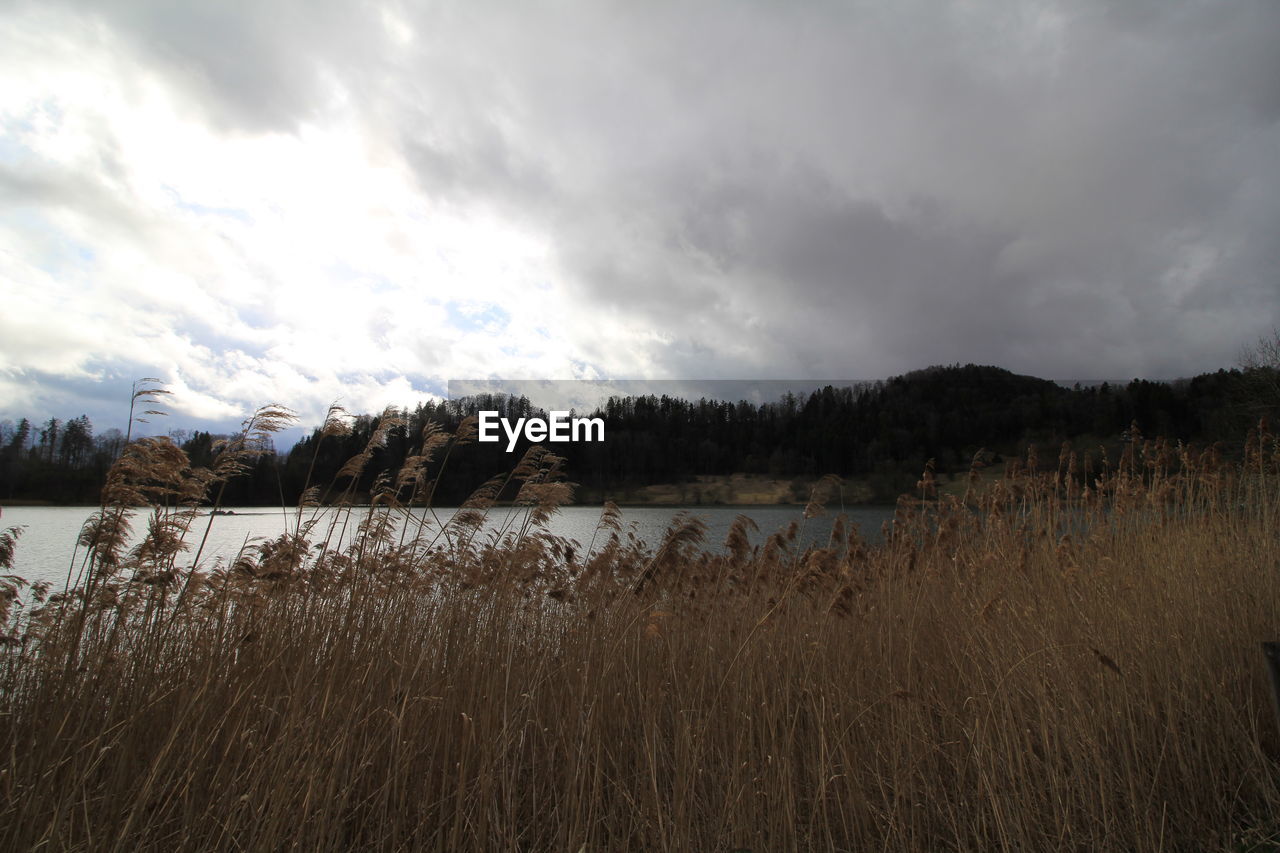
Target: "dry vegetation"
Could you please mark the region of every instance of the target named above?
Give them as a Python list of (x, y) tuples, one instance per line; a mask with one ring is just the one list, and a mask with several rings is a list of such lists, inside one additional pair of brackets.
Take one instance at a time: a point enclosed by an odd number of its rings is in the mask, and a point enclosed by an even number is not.
[[(988, 488), (934, 499), (928, 472), (884, 543), (873, 548), (839, 522), (827, 548), (798, 552), (794, 530), (749, 544), (750, 522), (740, 518), (723, 547), (705, 551), (699, 521), (679, 517), (655, 552), (619, 535), (619, 511), (606, 505), (594, 543), (571, 544), (546, 532), (546, 519), (569, 495), (553, 455), (535, 448), (506, 479), (486, 484), (448, 525), (403, 523), (408, 506), (429, 503), (433, 473), (467, 437), (428, 431), (412, 467), (381, 486), (374, 508), (343, 507), (343, 479), (297, 508), (295, 534), (251, 548), (231, 565), (201, 566), (193, 504), (243, 467), (287, 412), (266, 409), (225, 450), (215, 471), (193, 471), (167, 441), (135, 440), (115, 468), (104, 508), (82, 535), (83, 571), (69, 591), (46, 597), (11, 578), (0, 667), (0, 849), (166, 851), (180, 849), (279, 850), (1268, 850), (1280, 845), (1280, 744), (1258, 641), (1280, 637), (1277, 444), (1267, 433), (1251, 435), (1243, 463), (1141, 439), (1110, 465), (1064, 450), (1056, 470), (1018, 465)], [(519, 509), (502, 535), (482, 525), (501, 489), (519, 490)], [(155, 509), (140, 545), (126, 550), (124, 507), (145, 501)], [(341, 524), (360, 529), (352, 546), (336, 548)], [(13, 566), (12, 536), (0, 542), (0, 562)], [(320, 499), (343, 508), (316, 516)], [(370, 457), (352, 459), (346, 479)], [(344, 429), (336, 410), (326, 429)]]
[[(659, 506), (686, 507), (694, 505), (758, 506), (805, 505), (814, 483), (812, 478), (781, 478), (754, 474), (737, 473), (728, 475), (696, 475), (690, 482), (653, 484), (623, 490), (616, 499), (624, 506)], [(844, 503), (870, 503), (874, 497), (871, 487), (863, 480), (847, 480), (842, 481), (840, 497)]]

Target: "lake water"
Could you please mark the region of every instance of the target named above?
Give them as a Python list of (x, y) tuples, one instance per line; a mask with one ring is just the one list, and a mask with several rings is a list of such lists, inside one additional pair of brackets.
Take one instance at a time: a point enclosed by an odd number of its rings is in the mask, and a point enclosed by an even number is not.
[[(631, 531), (644, 543), (656, 548), (675, 514), (683, 510), (704, 520), (708, 528), (703, 547), (719, 552), (733, 520), (742, 513), (756, 521), (760, 531), (751, 535), (752, 544), (762, 543), (766, 536), (795, 522), (801, 523), (800, 543), (827, 543), (835, 513), (805, 521), (801, 507), (641, 507), (622, 509), (623, 532)], [(47, 580), (61, 587), (75, 558), (78, 562), (75, 545), (81, 527), (96, 507), (7, 507), (0, 516), (0, 530), (19, 525), (25, 527), (17, 543), (13, 572), (31, 581)], [(227, 563), (247, 544), (278, 536), (292, 529), (294, 516), (279, 509), (255, 508), (232, 508), (233, 514), (214, 517), (200, 564), (207, 568), (217, 560)], [(550, 532), (578, 542), (583, 549), (591, 543), (601, 515), (598, 507), (561, 507), (549, 524)], [(872, 543), (880, 540), (882, 523), (893, 517), (893, 506), (857, 506), (845, 510), (845, 514)], [(520, 524), (505, 507), (491, 509), (488, 530), (500, 530), (504, 524)], [(148, 511), (138, 509), (132, 516), (135, 543), (145, 530)], [(196, 548), (209, 518), (195, 520), (187, 540)], [(453, 514), (453, 509), (436, 509), (427, 529), (434, 531)], [(315, 538), (323, 536), (332, 510), (326, 510), (314, 530)], [(608, 531), (603, 531), (597, 545), (607, 539)], [(191, 551), (186, 552), (187, 565), (194, 555)]]

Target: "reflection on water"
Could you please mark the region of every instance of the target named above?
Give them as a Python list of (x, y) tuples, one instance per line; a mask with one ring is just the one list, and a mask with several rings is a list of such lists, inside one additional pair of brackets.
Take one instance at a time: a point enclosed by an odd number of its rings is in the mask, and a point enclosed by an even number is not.
[[(706, 548), (719, 551), (734, 519), (741, 513), (751, 517), (761, 529), (752, 535), (753, 544), (761, 544), (766, 536), (795, 522), (802, 525), (797, 539), (803, 544), (826, 544), (835, 514), (804, 520), (801, 507), (700, 507), (639, 507), (623, 509), (624, 536), (629, 531), (644, 543), (656, 548), (673, 517), (682, 510), (703, 519), (707, 525)], [(94, 508), (81, 507), (4, 507), (0, 527), (25, 526), (16, 550), (14, 572), (32, 581), (49, 580), (61, 586), (72, 563), (79, 530)], [(200, 561), (207, 568), (216, 561), (229, 562), (243, 546), (293, 530), (295, 513), (263, 508), (233, 508), (230, 514), (197, 518), (188, 537), (192, 550), (185, 555), (189, 561), (208, 525), (210, 534)], [(549, 524), (549, 531), (587, 547), (595, 534), (601, 509), (592, 507), (566, 507), (559, 510)], [(857, 506), (844, 512), (869, 541), (879, 541), (882, 522), (892, 518), (893, 507)], [(524, 512), (496, 506), (490, 513), (485, 532), (494, 533), (520, 527)], [(453, 509), (413, 510), (416, 516), (424, 519), (427, 539), (436, 534), (454, 513)], [(334, 538), (343, 533), (340, 515), (331, 509), (322, 511), (312, 533), (312, 540), (322, 539), (336, 519), (339, 523)], [(135, 542), (145, 530), (148, 512), (140, 509), (132, 515)], [(356, 508), (345, 525), (345, 541), (349, 541), (364, 511)]]

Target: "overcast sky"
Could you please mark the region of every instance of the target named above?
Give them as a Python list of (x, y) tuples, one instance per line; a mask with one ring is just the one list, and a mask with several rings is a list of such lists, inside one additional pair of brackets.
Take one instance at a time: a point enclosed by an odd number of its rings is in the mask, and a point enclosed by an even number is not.
[(363, 412), (443, 393), (448, 378), (880, 378), (936, 363), (983, 362), (1049, 378), (1172, 378), (1233, 365), (1242, 347), (1280, 324), (1280, 8), (1274, 0), (1198, 3), (1157, 0), (1030, 2), (456, 2), (41, 0), (0, 3), (0, 418), (90, 415), (99, 429), (123, 425), (130, 380), (155, 375), (173, 391), (171, 425), (232, 425), (261, 403), (285, 403), (313, 424), (331, 400)]

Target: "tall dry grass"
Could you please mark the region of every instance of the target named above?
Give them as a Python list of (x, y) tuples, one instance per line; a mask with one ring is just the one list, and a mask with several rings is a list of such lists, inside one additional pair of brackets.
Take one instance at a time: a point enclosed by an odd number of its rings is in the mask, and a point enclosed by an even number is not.
[[(86, 552), (78, 585), (48, 598), (9, 581), (6, 652), (0, 656), (0, 848), (16, 850), (1125, 850), (1268, 850), (1280, 845), (1280, 742), (1257, 643), (1280, 635), (1277, 444), (1266, 432), (1251, 435), (1242, 464), (1159, 442), (1136, 441), (1109, 463), (1064, 449), (1056, 468), (1030, 463), (984, 491), (935, 500), (929, 471), (879, 546), (839, 519), (827, 548), (798, 549), (795, 528), (753, 546), (745, 517), (710, 551), (697, 518), (679, 517), (655, 550), (625, 536), (617, 507), (606, 506), (594, 541), (574, 544), (547, 533), (546, 520), (570, 496), (555, 456), (535, 448), (510, 474), (485, 484), (456, 516), (402, 524), (411, 507), (427, 501), (441, 464), (470, 436), (428, 431), (410, 471), (380, 484), (374, 507), (350, 507), (344, 480), (307, 494), (290, 534), (248, 550), (230, 565), (189, 568), (201, 538), (192, 505), (240, 467), (287, 413), (271, 408), (228, 445), (219, 471), (192, 471), (167, 442), (135, 441), (114, 473), (108, 503), (82, 537)], [(142, 499), (154, 509), (141, 545), (125, 550), (121, 511)], [(371, 457), (372, 446), (342, 473), (349, 481)], [(5, 572), (15, 564), (11, 538), (0, 542)], [(339, 510), (317, 514), (322, 490)]]

